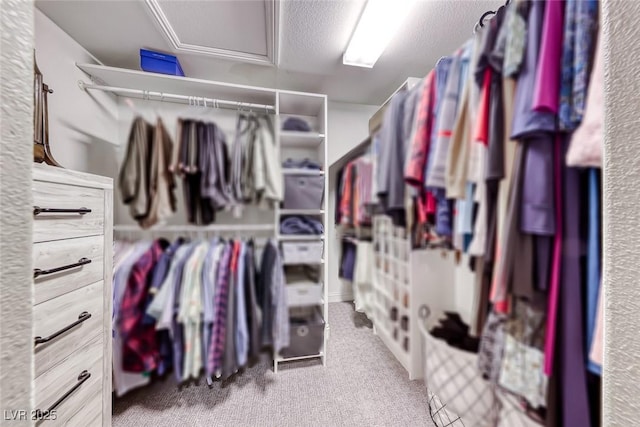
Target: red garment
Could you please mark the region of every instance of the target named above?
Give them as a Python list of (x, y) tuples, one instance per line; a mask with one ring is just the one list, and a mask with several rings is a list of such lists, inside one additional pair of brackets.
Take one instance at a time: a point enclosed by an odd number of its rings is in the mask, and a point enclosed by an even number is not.
[(150, 372), (157, 368), (159, 358), (159, 352), (156, 340), (155, 324), (145, 324), (143, 320), (145, 316), (146, 302), (154, 268), (164, 250), (170, 244), (164, 240), (157, 240), (140, 258), (134, 265), (128, 278), (126, 286), (120, 307), (119, 318), (119, 332), (123, 340), (122, 357), (122, 367), (124, 371), (133, 372)]
[(343, 177), (342, 189), (342, 193), (339, 207), (341, 215), (341, 224), (353, 224), (352, 212), (351, 211), (353, 195), (352, 190), (353, 190), (352, 185), (353, 164), (349, 163), (345, 168), (345, 171)]
[(433, 113), (435, 102), (435, 70), (431, 70), (427, 77), (426, 75), (422, 96), (418, 106), (416, 127), (413, 139), (410, 143), (408, 160), (405, 169), (405, 179), (406, 183), (415, 187), (424, 187), (424, 173), (429, 151), (430, 141), (432, 135), (433, 119)]
[(481, 143), (488, 147), (489, 125), (488, 127), (490, 112), (490, 89), (492, 74), (492, 70), (489, 66), (485, 71), (477, 118), (476, 126), (475, 127), (473, 141)]

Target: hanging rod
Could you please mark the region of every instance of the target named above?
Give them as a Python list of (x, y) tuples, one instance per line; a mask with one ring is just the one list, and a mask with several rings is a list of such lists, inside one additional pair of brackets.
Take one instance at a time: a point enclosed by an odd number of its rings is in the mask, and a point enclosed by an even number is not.
[(138, 232), (142, 233), (147, 232), (220, 232), (230, 231), (234, 232), (243, 231), (249, 232), (258, 231), (272, 231), (275, 229), (274, 224), (217, 224), (215, 225), (202, 226), (190, 225), (179, 225), (155, 227), (148, 229), (143, 229), (136, 225), (114, 225), (113, 230), (117, 232)]
[(161, 92), (117, 87), (93, 84), (87, 83), (79, 79), (78, 86), (83, 90), (98, 90), (120, 94), (137, 95), (143, 99), (150, 100), (165, 101), (184, 104), (204, 105), (206, 108), (208, 101), (213, 108), (218, 108), (241, 109), (245, 108), (249, 109), (262, 110), (266, 112), (275, 112), (275, 107), (271, 105), (257, 104), (203, 97), (174, 94)]

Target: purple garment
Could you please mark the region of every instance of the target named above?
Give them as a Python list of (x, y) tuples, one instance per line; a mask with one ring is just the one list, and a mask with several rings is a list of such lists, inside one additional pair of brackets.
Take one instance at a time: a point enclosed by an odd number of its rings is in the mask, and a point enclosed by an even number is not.
[[(582, 290), (583, 284), (581, 261), (581, 248), (585, 242), (581, 240), (581, 222), (586, 212), (581, 212), (581, 194), (580, 169), (563, 166), (564, 207), (563, 218), (563, 242), (559, 321), (560, 338), (558, 342), (561, 363), (560, 372), (562, 380), (562, 402), (563, 426), (570, 426), (591, 427), (587, 386), (584, 333), (583, 300)], [(563, 142), (563, 159), (565, 158), (569, 143), (566, 137)]]
[(304, 120), (298, 117), (289, 117), (284, 121), (282, 129), (288, 131), (293, 131), (310, 132), (311, 130), (310, 125)]
[(342, 260), (340, 270), (340, 277), (344, 279), (349, 281), (353, 281), (354, 271), (356, 256), (356, 246), (352, 243), (347, 241), (343, 241), (342, 248)]
[(518, 140), (544, 132), (552, 132), (556, 130), (555, 114), (549, 112), (535, 111), (533, 105), (537, 66), (544, 15), (545, 1), (533, 1), (530, 8), (527, 35), (526, 54), (519, 77), (514, 103), (514, 113), (513, 117), (511, 139)]
[(225, 344), (227, 313), (227, 302), (229, 294), (230, 270), (230, 262), (232, 253), (233, 245), (226, 243), (218, 268), (215, 301), (215, 318), (206, 368), (209, 375), (213, 375), (222, 368), (223, 357), (225, 348)]
[(554, 138), (551, 134), (543, 135), (526, 139), (525, 165), (524, 178), (522, 185), (523, 197), (521, 207), (521, 221), (520, 226), (522, 232), (538, 235), (551, 236), (555, 235), (555, 219), (553, 153)]
[(436, 233), (441, 236), (446, 236), (451, 237), (453, 233), (453, 217), (453, 199), (447, 199), (445, 195), (445, 189), (439, 188), (433, 190), (435, 196), (437, 201), (435, 222), (436, 228)]
[(563, 17), (564, 9), (564, 2), (560, 1), (548, 1), (546, 5), (541, 45), (540, 58), (538, 65), (536, 82), (534, 92), (533, 108), (538, 111), (547, 111), (553, 113), (558, 113), (560, 80), (562, 56), (562, 40), (564, 29), (564, 21)]
[(323, 234), (324, 230), (323, 224), (318, 220), (310, 217), (300, 216), (289, 216), (281, 221), (280, 226), (280, 234), (285, 235), (319, 235)]

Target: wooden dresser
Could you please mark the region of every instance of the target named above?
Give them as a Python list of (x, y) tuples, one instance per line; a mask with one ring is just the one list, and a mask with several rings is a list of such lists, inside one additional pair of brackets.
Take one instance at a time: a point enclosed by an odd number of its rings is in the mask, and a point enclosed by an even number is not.
[[(35, 380), (35, 409), (43, 411), (39, 425), (100, 426), (111, 426), (111, 336), (111, 306), (113, 217), (112, 212), (113, 187), (112, 179), (38, 164), (33, 165), (33, 247), (34, 293), (33, 319)], [(55, 415), (46, 412), (55, 407)]]

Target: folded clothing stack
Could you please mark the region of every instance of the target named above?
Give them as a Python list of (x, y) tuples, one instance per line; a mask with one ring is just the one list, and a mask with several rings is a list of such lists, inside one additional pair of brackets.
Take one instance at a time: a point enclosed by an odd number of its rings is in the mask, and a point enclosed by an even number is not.
[(288, 158), (282, 164), (283, 168), (290, 169), (304, 169), (317, 170), (321, 170), (321, 167), (319, 163), (310, 159), (306, 158), (302, 159), (294, 159)]
[(309, 124), (304, 120), (300, 118), (296, 117), (290, 117), (285, 120), (283, 124), (282, 129), (288, 131), (293, 131), (310, 132), (311, 128)]
[(468, 352), (477, 353), (479, 348), (479, 338), (473, 337), (469, 335), (469, 327), (460, 317), (458, 313), (450, 312), (445, 312), (445, 319), (440, 319), (439, 324), (430, 330), (430, 334), (433, 336), (444, 340), (451, 346)]
[(288, 216), (282, 219), (280, 223), (280, 235), (322, 235), (324, 231), (323, 223), (319, 220), (312, 217), (295, 215), (296, 216)]

